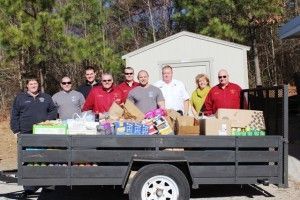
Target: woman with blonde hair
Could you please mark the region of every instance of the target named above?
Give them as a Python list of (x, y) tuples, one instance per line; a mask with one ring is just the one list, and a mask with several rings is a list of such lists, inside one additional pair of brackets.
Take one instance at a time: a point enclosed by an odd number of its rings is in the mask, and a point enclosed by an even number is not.
[(195, 117), (198, 117), (201, 110), (205, 101), (206, 97), (209, 92), (210, 88), (210, 82), (208, 77), (204, 74), (198, 74), (195, 78), (195, 80), (197, 87), (192, 94), (191, 98), (192, 112)]

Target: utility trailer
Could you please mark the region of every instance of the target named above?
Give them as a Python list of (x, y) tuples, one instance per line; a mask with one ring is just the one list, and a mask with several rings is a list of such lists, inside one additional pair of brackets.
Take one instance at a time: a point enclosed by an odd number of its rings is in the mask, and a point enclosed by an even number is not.
[[(72, 135), (19, 135), (18, 142), (18, 184), (26, 186), (35, 186), (62, 185), (66, 186), (83, 185), (118, 185), (129, 191), (129, 200), (164, 199), (175, 199), (186, 200), (190, 198), (190, 187), (196, 189), (203, 184), (274, 184), (280, 187), (287, 187), (287, 166), (288, 136), (287, 123), (288, 119), (287, 104), (287, 86), (253, 89), (243, 91), (242, 95), (246, 97), (248, 108), (255, 109), (259, 108), (264, 111), (267, 127), (267, 136), (159, 136), (136, 136)], [(46, 163), (46, 165), (36, 165), (31, 163)], [(79, 163), (90, 163), (83, 166)], [(266, 121), (272, 118), (272, 122)], [(275, 130), (273, 133), (268, 130)]]

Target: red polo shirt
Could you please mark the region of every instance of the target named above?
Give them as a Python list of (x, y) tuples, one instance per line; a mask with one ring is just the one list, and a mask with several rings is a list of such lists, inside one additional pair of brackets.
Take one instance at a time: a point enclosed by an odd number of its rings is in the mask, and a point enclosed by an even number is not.
[(130, 91), (134, 88), (140, 85), (139, 83), (134, 81), (132, 85), (133, 86), (129, 86), (129, 85), (126, 81), (122, 83), (117, 86), (117, 88), (121, 90), (123, 93), (123, 97), (126, 101), (129, 91)]
[(205, 108), (205, 115), (208, 115), (215, 114), (218, 108), (223, 108), (240, 109), (240, 99), (241, 87), (236, 84), (232, 83), (229, 83), (224, 89), (219, 85), (214, 86), (210, 91), (207, 96), (204, 104)]
[(113, 102), (115, 102), (118, 104), (123, 103), (123, 98), (122, 91), (117, 88), (113, 87), (111, 91), (107, 92), (108, 91), (103, 90), (102, 86), (97, 86), (93, 88), (92, 88), (86, 100), (82, 109), (84, 111), (93, 110), (94, 113), (99, 113), (108, 112)]

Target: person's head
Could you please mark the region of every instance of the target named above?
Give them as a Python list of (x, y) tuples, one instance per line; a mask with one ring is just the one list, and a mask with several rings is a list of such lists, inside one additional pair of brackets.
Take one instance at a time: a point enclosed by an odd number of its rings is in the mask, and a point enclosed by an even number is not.
[(68, 76), (64, 76), (61, 80), (60, 85), (63, 91), (68, 92), (70, 91), (72, 87), (72, 83), (70, 78)]
[(105, 89), (109, 89), (112, 88), (113, 84), (113, 78), (111, 73), (102, 73), (101, 78), (102, 87)]
[(172, 81), (173, 75), (173, 70), (171, 66), (167, 65), (163, 67), (162, 70), (162, 77), (164, 82), (166, 83), (170, 83)]
[(132, 82), (134, 78), (134, 69), (131, 67), (126, 67), (124, 70), (125, 81), (128, 82)]
[(30, 78), (26, 80), (26, 87), (28, 92), (33, 93), (33, 94), (38, 92), (39, 86), (38, 80), (35, 78)]
[(229, 81), (229, 77), (228, 73), (225, 69), (221, 69), (218, 73), (218, 77), (219, 83), (221, 86), (225, 86), (228, 85)]
[(148, 72), (144, 70), (140, 70), (138, 73), (137, 77), (139, 82), (140, 83), (142, 87), (148, 85), (149, 77), (149, 76)]
[(209, 78), (204, 74), (199, 74), (195, 77), (195, 81), (198, 88), (202, 89), (206, 87), (206, 86), (210, 86)]
[(91, 66), (90, 66), (86, 68), (85, 71), (85, 76), (87, 81), (91, 83), (95, 81), (96, 77), (97, 72), (96, 74), (95, 69), (95, 68)]

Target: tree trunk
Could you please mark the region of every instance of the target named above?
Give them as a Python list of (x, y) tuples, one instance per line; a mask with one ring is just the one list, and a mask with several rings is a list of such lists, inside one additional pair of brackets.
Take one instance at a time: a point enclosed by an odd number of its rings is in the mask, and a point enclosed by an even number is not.
[(274, 45), (273, 34), (273, 30), (271, 26), (270, 30), (271, 36), (271, 41), (272, 57), (272, 63), (274, 68), (273, 72), (275, 73), (273, 73), (274, 77), (274, 85), (278, 85), (277, 72), (275, 57), (275, 50)]
[(44, 84), (44, 76), (42, 68), (40, 68), (38, 73), (39, 73), (40, 84), (40, 88), (41, 92), (44, 92), (45, 91)]
[(19, 59), (19, 63), (18, 78), (20, 90), (23, 90), (24, 88), (22, 78), (23, 78), (22, 76), (24, 68), (24, 51), (22, 46), (21, 53)]
[(153, 18), (151, 7), (150, 2), (151, 1), (147, 0), (147, 3), (145, 4), (147, 4), (150, 17), (150, 22), (152, 30), (153, 43), (154, 42), (156, 42), (157, 41), (155, 32), (155, 28)]
[(255, 71), (256, 79), (256, 85), (258, 86), (262, 86), (261, 73), (259, 64), (258, 51), (257, 46), (256, 33), (255, 28), (252, 28), (253, 40), (252, 39), (253, 44), (254, 58)]

